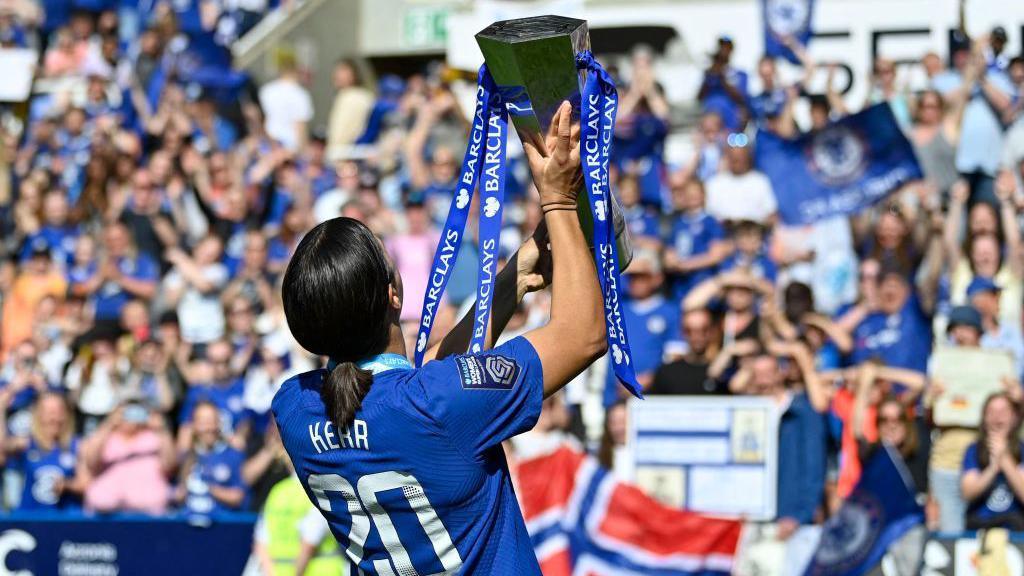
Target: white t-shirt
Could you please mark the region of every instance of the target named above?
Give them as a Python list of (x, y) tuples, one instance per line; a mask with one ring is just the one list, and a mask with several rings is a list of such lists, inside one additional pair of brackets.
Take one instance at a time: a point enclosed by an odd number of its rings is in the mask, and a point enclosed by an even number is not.
[[(182, 338), (189, 343), (208, 343), (223, 336), (225, 327), (225, 319), (219, 293), (228, 281), (228, 271), (222, 264), (216, 263), (203, 267), (203, 275), (206, 280), (214, 285), (214, 289), (205, 294), (190, 285), (185, 290), (178, 303), (177, 310)], [(186, 282), (177, 270), (173, 268), (165, 280), (166, 288), (179, 288)]]
[(278, 141), (286, 148), (293, 151), (297, 151), (300, 144), (295, 128), (297, 123), (310, 121), (313, 117), (313, 103), (308, 91), (296, 82), (286, 79), (278, 79), (264, 85), (259, 92), (259, 100), (265, 114), (265, 128), (270, 137)]
[(721, 172), (709, 179), (706, 185), (706, 211), (719, 220), (750, 220), (763, 223), (777, 211), (777, 202), (768, 178), (760, 172), (751, 170), (741, 175), (735, 175), (729, 172)]

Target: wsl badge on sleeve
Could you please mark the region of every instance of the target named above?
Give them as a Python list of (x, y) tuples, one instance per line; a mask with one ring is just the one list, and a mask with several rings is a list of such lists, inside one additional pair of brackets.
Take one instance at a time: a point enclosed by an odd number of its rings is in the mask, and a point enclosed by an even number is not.
[(459, 373), (461, 384), (464, 390), (511, 390), (515, 385), (521, 372), (521, 368), (515, 360), (501, 355), (489, 354), (480, 356), (460, 356), (455, 359), (456, 367)]

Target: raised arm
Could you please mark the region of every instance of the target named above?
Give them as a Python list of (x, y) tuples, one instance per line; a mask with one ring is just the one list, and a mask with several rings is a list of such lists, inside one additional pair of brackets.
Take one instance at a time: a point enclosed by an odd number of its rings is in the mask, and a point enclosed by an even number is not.
[(950, 191), (950, 201), (945, 221), (945, 228), (943, 236), (944, 247), (947, 259), (947, 267), (950, 271), (954, 271), (963, 255), (959, 244), (960, 230), (965, 214), (970, 191), (967, 182), (961, 179), (953, 184)]
[(419, 108), (413, 126), (408, 135), (403, 149), (404, 157), (409, 173), (410, 182), (414, 188), (418, 190), (427, 186), (430, 182), (430, 172), (429, 167), (424, 157), (424, 152), (430, 132), (436, 122), (438, 114), (431, 102), (426, 101)]
[(720, 295), (722, 291), (721, 279), (717, 276), (708, 279), (695, 286), (687, 295), (683, 302), (683, 309), (687, 311), (706, 307), (712, 300)]
[(1017, 222), (1017, 212), (1014, 200), (1016, 193), (1016, 180), (1012, 173), (1004, 171), (998, 177), (995, 184), (995, 191), (1000, 203), (1000, 217), (1005, 237), (1006, 259), (1011, 269), (1017, 277), (1021, 277), (1022, 273), (1020, 228)]
[(552, 300), (550, 321), (544, 326), (525, 334), (537, 353), (542, 363), (545, 397), (554, 394), (607, 351), (603, 304), (594, 261), (579, 223), (576, 207), (581, 178), (577, 131), (571, 125), (572, 110), (568, 102), (563, 102), (551, 124), (553, 128), (544, 143), (538, 138), (523, 137), (524, 146), (538, 191), (550, 239), (552, 258)]
[(900, 399), (903, 404), (908, 405), (913, 405), (924, 389), (927, 382), (927, 377), (924, 373), (909, 369), (892, 366), (883, 366), (878, 369), (877, 374), (878, 378), (903, 385), (907, 389)]
[[(546, 287), (549, 274), (539, 272), (550, 267), (550, 253), (547, 248), (547, 230), (543, 221), (531, 238), (527, 240), (509, 260), (497, 276), (485, 343), (485, 349), (492, 347), (502, 332), (526, 293)], [(475, 321), (475, 307), (472, 307), (441, 341), (427, 350), (425, 354), (425, 362), (465, 352), (470, 342)]]
[(853, 348), (853, 340), (849, 332), (847, 332), (826, 316), (818, 313), (812, 313), (807, 315), (803, 318), (803, 322), (808, 325), (817, 327), (823, 331), (829, 340), (831, 340), (842, 354), (848, 354)]
[(855, 384), (855, 396), (852, 419), (853, 431), (856, 439), (861, 440), (866, 440), (867, 436), (865, 432), (866, 429), (865, 422), (871, 388), (873, 387), (878, 376), (878, 365), (873, 362), (867, 362), (856, 368), (857, 373)]
[(834, 81), (835, 77), (836, 65), (832, 64), (828, 69), (826, 91), (826, 97), (833, 112), (839, 116), (845, 116), (850, 113), (841, 94), (836, 90)]

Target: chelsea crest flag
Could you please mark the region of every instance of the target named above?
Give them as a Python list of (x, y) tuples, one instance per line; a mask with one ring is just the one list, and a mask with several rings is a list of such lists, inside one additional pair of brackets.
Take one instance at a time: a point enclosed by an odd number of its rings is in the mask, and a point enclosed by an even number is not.
[(783, 39), (789, 37), (802, 46), (806, 46), (813, 35), (812, 27), (812, 21), (814, 6), (814, 0), (762, 0), (762, 14), (764, 23), (765, 55), (772, 57), (782, 57), (794, 63), (800, 63), (791, 49), (787, 46)]
[(840, 509), (825, 525), (819, 547), (804, 576), (860, 576), (869, 572), (883, 557), (891, 545), (897, 541), (908, 531), (924, 522), (923, 509), (917, 502), (909, 486), (910, 481), (901, 457), (890, 446), (880, 447), (865, 466), (860, 480), (853, 492)]
[(788, 225), (807, 225), (826, 218), (857, 213), (883, 199), (895, 190), (908, 183), (924, 177), (911, 144), (901, 130), (889, 105), (881, 103), (831, 123), (824, 128), (789, 140), (767, 131), (758, 132), (755, 149), (756, 166), (769, 178), (776, 197), (782, 222)]

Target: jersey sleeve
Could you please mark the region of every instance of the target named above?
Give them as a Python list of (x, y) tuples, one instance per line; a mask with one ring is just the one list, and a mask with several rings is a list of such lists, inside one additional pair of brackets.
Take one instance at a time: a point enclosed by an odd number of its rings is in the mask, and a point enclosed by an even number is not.
[(500, 445), (502, 441), (532, 428), (539, 417), (543, 400), (543, 377), (540, 359), (530, 342), (522, 337), (517, 337), (493, 349), (479, 354), (454, 356), (427, 364), (418, 376), (419, 386), (410, 387), (410, 393), (420, 397), (412, 399), (443, 428), (457, 449), (475, 460), (482, 460), (487, 451)]
[(962, 472), (975, 471), (980, 471), (981, 469), (978, 456), (978, 444), (976, 443), (969, 446), (965, 453), (962, 465)]

